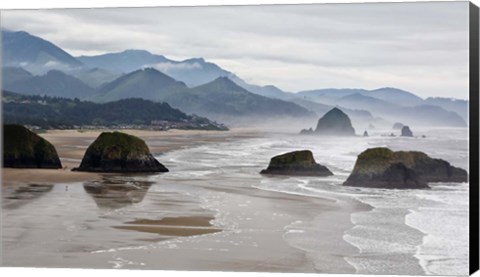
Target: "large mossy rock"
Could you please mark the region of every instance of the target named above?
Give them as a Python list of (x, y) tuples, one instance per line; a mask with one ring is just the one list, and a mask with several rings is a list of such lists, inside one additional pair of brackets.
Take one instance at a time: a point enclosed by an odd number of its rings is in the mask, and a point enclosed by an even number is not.
[(321, 135), (331, 135), (350, 136), (355, 136), (355, 131), (352, 126), (350, 118), (344, 112), (337, 108), (334, 108), (328, 112), (322, 117), (319, 120), (314, 134)]
[(103, 132), (88, 148), (81, 163), (80, 167), (73, 169), (77, 171), (104, 172), (123, 172), (127, 173), (134, 172), (168, 172), (168, 169), (155, 159), (149, 150), (145, 142), (141, 139), (135, 136), (119, 132)]
[(3, 167), (16, 168), (44, 168), (57, 169), (62, 167), (59, 157), (55, 148), (51, 143), (25, 127), (20, 125), (10, 124), (3, 124)]
[(401, 151), (395, 152), (387, 148), (371, 148), (361, 153), (358, 157), (353, 170), (351, 174), (343, 185), (347, 186), (396, 189), (416, 189), (429, 188), (428, 183), (433, 182), (468, 182), (468, 175), (465, 170), (451, 166), (448, 162), (440, 159), (434, 159), (422, 152), (412, 151)]
[(301, 151), (297, 151), (291, 152), (273, 157), (270, 161), (268, 168), (261, 171), (260, 174), (290, 175), (295, 176), (330, 176), (334, 174), (326, 167), (322, 165), (316, 163), (316, 162), (311, 151), (307, 150), (303, 150)]

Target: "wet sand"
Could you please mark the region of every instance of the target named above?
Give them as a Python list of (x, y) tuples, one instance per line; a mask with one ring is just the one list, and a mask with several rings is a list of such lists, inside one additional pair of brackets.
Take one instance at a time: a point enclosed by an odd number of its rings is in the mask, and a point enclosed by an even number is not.
[[(100, 174), (84, 172), (74, 172), (70, 170), (79, 166), (87, 148), (103, 131), (115, 131), (113, 130), (50, 130), (45, 133), (39, 134), (52, 143), (55, 147), (62, 163), (63, 169), (21, 169), (3, 168), (2, 173), (3, 185), (31, 183), (50, 183), (54, 182), (58, 183), (87, 181), (98, 180), (101, 176)], [(234, 139), (253, 137), (259, 135), (258, 130), (248, 129), (235, 129), (228, 131), (208, 131), (186, 130), (155, 131), (126, 129), (119, 131), (137, 136), (145, 140), (150, 150), (154, 156), (179, 149), (210, 143), (222, 142)]]
[[(167, 174), (147, 175), (118, 175), (69, 172), (69, 169), (78, 165), (86, 147), (98, 136), (99, 132), (54, 131), (42, 135), (55, 145), (66, 168), (54, 171), (7, 169), (3, 171), (2, 203), (3, 213), (3, 265), (8, 266), (110, 268), (241, 271), (355, 273), (354, 268), (343, 259), (358, 254), (358, 249), (343, 241), (343, 232), (351, 227), (350, 213), (369, 208), (353, 202), (295, 195), (257, 189), (243, 182), (235, 183), (229, 178), (220, 177), (214, 180), (175, 180)], [(259, 135), (252, 131), (235, 133), (217, 132), (208, 133), (184, 131), (164, 132), (131, 131), (147, 141), (152, 152), (157, 154), (207, 143), (215, 143), (244, 138)], [(295, 222), (324, 225), (310, 250), (295, 242), (289, 241), (288, 234), (295, 231)], [(46, 183), (45, 187), (38, 187), (38, 183)]]

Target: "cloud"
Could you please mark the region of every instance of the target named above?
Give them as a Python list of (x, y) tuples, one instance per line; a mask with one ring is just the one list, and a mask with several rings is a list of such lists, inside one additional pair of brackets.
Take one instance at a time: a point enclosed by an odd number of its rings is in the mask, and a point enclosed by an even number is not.
[(163, 63), (159, 63), (151, 65), (147, 65), (144, 67), (152, 67), (162, 72), (166, 73), (178, 70), (186, 70), (201, 69), (202, 65), (198, 63), (194, 62), (195, 63), (176, 63), (167, 62)]
[[(201, 7), (126, 8), (116, 9), (86, 9), (27, 11), (2, 11), (2, 26), (16, 30), (24, 30), (53, 42), (73, 55), (89, 55), (131, 49), (143, 49), (177, 60), (200, 57), (213, 62), (247, 80), (253, 80), (260, 84), (272, 84), (284, 89), (292, 91), (329, 87), (371, 87), (398, 86), (426, 96), (435, 95), (468, 98), (468, 2), (415, 3), (345, 4), (288, 5)], [(172, 64), (158, 66), (172, 70)]]

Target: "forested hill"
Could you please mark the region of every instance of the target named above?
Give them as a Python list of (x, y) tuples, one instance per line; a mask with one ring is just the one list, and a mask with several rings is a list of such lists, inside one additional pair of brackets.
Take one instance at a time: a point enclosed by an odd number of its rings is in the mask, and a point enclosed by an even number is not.
[(173, 128), (178, 129), (227, 130), (223, 124), (217, 123), (204, 118), (193, 115), (188, 115), (166, 103), (159, 103), (141, 99), (132, 98), (101, 104), (75, 99), (41, 96), (23, 95), (3, 90), (3, 114), (4, 122), (35, 126), (46, 129), (57, 128), (103, 127), (143, 128), (160, 129), (164, 130)]

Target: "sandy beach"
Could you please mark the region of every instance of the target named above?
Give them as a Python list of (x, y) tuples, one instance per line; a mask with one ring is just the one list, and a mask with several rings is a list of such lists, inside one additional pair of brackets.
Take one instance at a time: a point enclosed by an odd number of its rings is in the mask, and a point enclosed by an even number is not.
[[(71, 171), (71, 169), (79, 166), (87, 148), (103, 131), (117, 131), (115, 130), (47, 130), (49, 131), (39, 134), (54, 145), (60, 158), (63, 168), (59, 170), (43, 169), (20, 169), (4, 168), (2, 172), (2, 180), (4, 185), (28, 183), (76, 182), (97, 180), (101, 177), (98, 173), (78, 172)], [(226, 141), (233, 138), (245, 138), (255, 136), (259, 134), (258, 130), (248, 129), (235, 129), (227, 132), (221, 131), (174, 130), (164, 131), (155, 131), (127, 129), (123, 129), (119, 131), (143, 138), (154, 156), (178, 149), (179, 149), (211, 143)]]
[[(358, 203), (260, 190), (242, 182), (230, 182), (219, 178), (214, 181), (190, 178), (179, 180), (167, 174), (158, 176), (99, 174), (69, 171), (79, 164), (88, 145), (99, 135), (100, 131), (55, 130), (40, 134), (54, 144), (58, 152), (64, 168), (57, 170), (23, 169), (3, 169), (3, 214), (4, 228), (3, 261), (6, 266), (75, 267), (100, 268), (138, 268), (159, 269), (292, 272), (331, 272), (354, 273), (355, 269), (342, 257), (356, 255), (359, 250), (342, 240), (344, 230), (351, 228), (350, 215), (353, 211), (367, 210), (368, 206)], [(175, 131), (162, 132), (122, 130), (145, 140), (153, 154), (163, 162), (162, 157), (177, 150), (263, 136), (256, 130), (235, 130), (227, 132)], [(292, 223), (305, 222), (325, 222), (325, 226), (316, 239), (321, 245), (315, 244), (315, 249), (304, 249), (289, 242), (288, 234), (298, 232)], [(52, 205), (62, 210), (52, 214)]]

